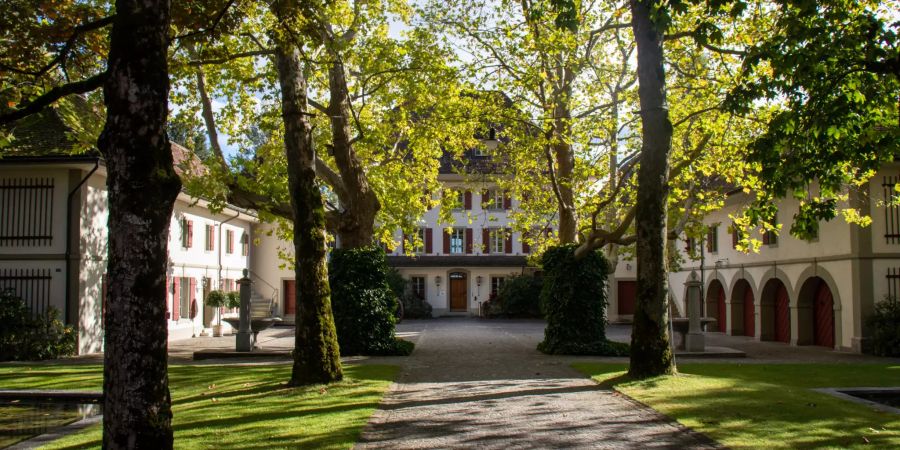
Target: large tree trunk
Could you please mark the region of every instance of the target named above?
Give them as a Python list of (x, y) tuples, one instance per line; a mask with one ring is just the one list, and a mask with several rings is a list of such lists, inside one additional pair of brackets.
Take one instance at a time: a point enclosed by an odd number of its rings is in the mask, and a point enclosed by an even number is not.
[[(562, 91), (556, 99), (553, 114), (555, 119), (554, 130), (554, 142), (552, 146), (557, 169), (556, 177), (559, 196), (558, 200), (559, 230), (559, 239), (561, 244), (574, 243), (578, 241), (578, 226), (574, 201), (574, 180), (575, 162), (574, 151), (571, 144), (572, 137), (570, 104), (571, 100), (571, 87)], [(571, 80), (565, 79), (561, 83), (567, 83)]]
[(340, 189), (336, 189), (343, 210), (340, 214), (337, 231), (340, 247), (345, 248), (356, 248), (372, 244), (376, 216), (381, 207), (380, 202), (368, 183), (367, 177), (353, 148), (352, 137), (350, 98), (346, 78), (345, 67), (336, 55), (329, 68), (329, 88), (330, 92), (329, 113), (332, 131), (334, 159), (340, 175)]
[(666, 262), (666, 217), (668, 192), (668, 158), (671, 148), (672, 126), (668, 116), (663, 53), (663, 32), (651, 21), (651, 1), (631, 0), (632, 25), (638, 52), (638, 73), (640, 105), (642, 121), (642, 155), (638, 176), (636, 226), (637, 234), (636, 248), (637, 268), (637, 300), (633, 326), (629, 375), (639, 378), (674, 373), (675, 367), (670, 346)]
[(116, 16), (111, 33), (107, 80), (104, 86), (107, 120), (97, 146), (106, 158), (108, 173), (108, 269), (109, 279), (107, 308), (105, 314), (104, 395), (103, 448), (133, 448), (172, 449), (173, 440), (167, 370), (166, 280), (169, 225), (175, 199), (182, 185), (174, 170), (171, 151), (166, 133), (168, 82), (167, 54), (169, 25), (169, 2), (165, 0), (117, 0)]
[[(315, 153), (307, 109), (307, 83), (303, 74), (299, 49), (284, 36), (276, 45), (276, 63), (281, 90), (285, 150), (288, 166), (289, 186), (294, 217), (295, 276), (298, 282), (296, 301), (298, 305), (293, 368), (290, 385), (298, 385), (333, 382), (342, 379), (342, 369), (331, 306), (326, 257), (325, 222), (324, 202), (316, 182)], [(292, 1), (273, 3), (274, 12), (284, 23), (288, 23), (300, 13)]]

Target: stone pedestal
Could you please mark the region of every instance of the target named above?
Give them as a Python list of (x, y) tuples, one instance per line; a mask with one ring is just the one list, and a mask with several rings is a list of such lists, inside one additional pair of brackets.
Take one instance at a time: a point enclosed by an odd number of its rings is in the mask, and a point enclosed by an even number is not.
[(689, 321), (689, 331), (685, 337), (685, 350), (688, 352), (705, 352), (705, 336), (701, 324), (701, 311), (702, 307), (701, 298), (701, 283), (697, 278), (696, 272), (692, 271), (688, 280), (685, 284), (687, 288), (688, 315)]
[(250, 286), (251, 282), (248, 276), (248, 272), (245, 268), (242, 278), (236, 281), (239, 286), (240, 299), (239, 316), (239, 329), (236, 338), (236, 351), (241, 352), (247, 352), (251, 351), (253, 346), (252, 337), (250, 315)]

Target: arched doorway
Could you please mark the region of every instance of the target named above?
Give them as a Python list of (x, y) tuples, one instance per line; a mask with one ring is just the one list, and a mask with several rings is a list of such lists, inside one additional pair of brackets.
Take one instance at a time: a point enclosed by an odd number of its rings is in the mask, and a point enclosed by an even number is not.
[(755, 307), (752, 289), (748, 281), (744, 279), (741, 279), (736, 282), (731, 294), (732, 306), (731, 310), (732, 314), (731, 321), (732, 327), (731, 334), (738, 336), (748, 336), (753, 337), (755, 334)]
[(450, 285), (449, 288), (449, 310), (452, 312), (463, 312), (468, 310), (468, 289), (467, 272), (455, 271), (454, 272), (450, 272), (448, 276)]
[(834, 299), (833, 294), (827, 283), (821, 277), (811, 277), (804, 282), (798, 296), (798, 345), (813, 345), (834, 348), (835, 342)]
[(774, 278), (767, 282), (760, 296), (760, 323), (761, 327), (760, 340), (773, 340), (778, 342), (789, 343), (791, 337), (790, 320), (789, 297), (786, 286), (780, 279)]
[(706, 297), (706, 317), (711, 317), (717, 320), (715, 331), (726, 333), (726, 315), (725, 292), (724, 288), (719, 280), (713, 280), (709, 286)]

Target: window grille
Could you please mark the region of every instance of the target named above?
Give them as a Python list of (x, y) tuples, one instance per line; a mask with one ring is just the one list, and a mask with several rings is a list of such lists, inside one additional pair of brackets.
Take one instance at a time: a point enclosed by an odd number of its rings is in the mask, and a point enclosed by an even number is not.
[(38, 178), (8, 178), (0, 179), (0, 231), (0, 245), (4, 246), (19, 247), (48, 246), (52, 241), (54, 179), (49, 177)]
[(895, 186), (900, 180), (900, 176), (885, 176), (882, 183), (884, 195), (885, 235), (886, 243), (891, 244), (896, 244), (900, 243), (900, 204), (898, 204), (898, 194), (895, 190)]
[(887, 296), (895, 300), (900, 298), (900, 268), (888, 268), (886, 277), (887, 279)]
[(22, 269), (10, 268), (8, 269), (0, 269), (0, 291), (10, 290), (18, 297), (22, 298), (33, 314), (37, 315), (46, 313), (50, 305), (51, 293), (51, 283), (52, 277), (50, 269)]

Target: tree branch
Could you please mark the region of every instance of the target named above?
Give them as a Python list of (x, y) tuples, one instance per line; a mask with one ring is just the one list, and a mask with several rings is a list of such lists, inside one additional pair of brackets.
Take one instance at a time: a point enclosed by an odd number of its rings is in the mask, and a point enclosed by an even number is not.
[(190, 66), (215, 65), (227, 63), (227, 62), (242, 58), (260, 56), (268, 56), (274, 54), (274, 50), (266, 49), (265, 50), (249, 51), (231, 54), (218, 58), (194, 60), (188, 61), (186, 64)]
[(82, 94), (101, 88), (107, 77), (107, 72), (103, 72), (87, 79), (58, 86), (27, 103), (20, 103), (15, 110), (0, 116), (0, 125), (4, 125), (12, 122), (40, 112), (46, 107), (66, 96), (74, 94)]

